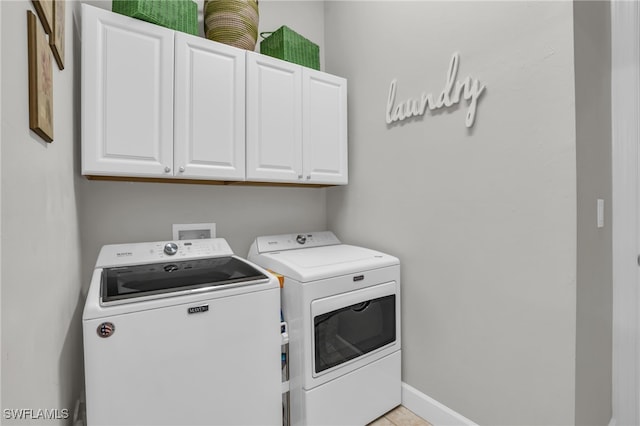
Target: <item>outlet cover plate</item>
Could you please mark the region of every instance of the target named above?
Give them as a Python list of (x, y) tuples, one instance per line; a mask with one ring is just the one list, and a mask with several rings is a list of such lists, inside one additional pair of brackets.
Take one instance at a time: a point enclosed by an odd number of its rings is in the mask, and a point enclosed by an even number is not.
[(173, 239), (176, 240), (199, 239), (210, 238), (216, 238), (216, 223), (196, 223), (194, 224), (173, 224), (172, 228), (173, 232)]

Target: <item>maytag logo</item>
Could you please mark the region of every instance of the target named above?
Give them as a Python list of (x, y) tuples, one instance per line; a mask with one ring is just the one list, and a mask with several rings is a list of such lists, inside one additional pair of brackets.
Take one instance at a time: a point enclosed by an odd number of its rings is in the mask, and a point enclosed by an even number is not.
[(126, 257), (133, 256), (133, 253), (131, 252), (119, 252), (115, 254), (117, 255), (115, 256), (120, 257)]
[(203, 313), (208, 311), (209, 310), (209, 306), (207, 305), (201, 305), (203, 306), (189, 307), (188, 310), (188, 314)]

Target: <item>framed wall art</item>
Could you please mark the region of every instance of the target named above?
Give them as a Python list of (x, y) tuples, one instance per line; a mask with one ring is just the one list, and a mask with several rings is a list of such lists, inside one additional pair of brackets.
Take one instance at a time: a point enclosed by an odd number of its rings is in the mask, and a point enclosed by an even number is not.
[(32, 0), (32, 2), (46, 34), (51, 34), (52, 30), (53, 20), (53, 0)]
[(65, 39), (65, 0), (54, 0), (53, 5), (53, 26), (51, 34), (49, 36), (49, 43), (58, 66), (60, 70), (64, 69)]
[(45, 33), (32, 12), (27, 11), (28, 41), (29, 98), (29, 127), (47, 142), (53, 142), (53, 95), (52, 62), (49, 44)]

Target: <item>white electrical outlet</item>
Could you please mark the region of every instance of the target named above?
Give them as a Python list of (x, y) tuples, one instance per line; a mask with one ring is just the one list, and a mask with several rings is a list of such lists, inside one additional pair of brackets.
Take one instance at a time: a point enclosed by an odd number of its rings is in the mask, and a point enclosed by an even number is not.
[(176, 240), (199, 239), (214, 238), (216, 237), (216, 223), (197, 223), (195, 224), (173, 224), (172, 228), (173, 232), (173, 239)]

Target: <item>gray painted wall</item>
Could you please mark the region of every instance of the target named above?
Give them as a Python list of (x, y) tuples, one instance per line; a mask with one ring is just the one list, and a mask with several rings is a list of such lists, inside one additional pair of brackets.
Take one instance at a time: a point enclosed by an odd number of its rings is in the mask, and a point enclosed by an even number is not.
[(227, 239), (234, 252), (241, 256), (246, 256), (251, 243), (257, 236), (326, 229), (325, 189), (311, 188), (241, 187), (174, 184), (107, 182), (83, 180), (81, 186), (82, 214), (83, 277), (87, 286), (100, 247), (105, 244), (131, 242), (167, 240), (171, 239), (172, 223), (191, 223), (216, 222), (218, 236)]
[[(2, 408), (69, 409), (72, 414), (75, 401), (80, 395), (82, 377), (81, 336), (81, 311), (84, 301), (81, 295), (79, 210), (78, 171), (75, 148), (79, 142), (79, 55), (75, 54), (74, 24), (72, 15), (76, 5), (69, 2), (66, 11), (66, 39), (65, 70), (59, 71), (53, 60), (54, 142), (48, 145), (28, 129), (27, 10), (34, 10), (31, 1), (3, 1), (0, 29), (2, 36), (2, 98), (1, 132), (2, 136), (1, 194), (2, 246)], [(70, 421), (58, 420), (47, 424), (68, 424)], [(17, 423), (3, 418), (3, 424)]]
[[(478, 423), (495, 425), (574, 424), (575, 416), (576, 300), (576, 152), (572, 2), (392, 2), (329, 2), (325, 4), (327, 69), (349, 80), (349, 131), (350, 185), (327, 190), (328, 224), (344, 241), (373, 247), (399, 256), (402, 262), (403, 381)], [(442, 91), (451, 54), (460, 51), (459, 80), (470, 75), (488, 86), (479, 104), (474, 129), (465, 129), (466, 104), (389, 127), (384, 120), (390, 80), (398, 78), (398, 100)]]
[[(612, 371), (612, 262), (611, 192), (612, 188), (611, 149), (611, 34), (610, 5), (608, 1), (574, 2), (574, 23), (577, 151), (578, 237), (577, 280), (576, 385), (576, 425), (605, 425), (611, 417)], [(605, 200), (605, 228), (596, 228), (596, 201), (599, 197)]]

